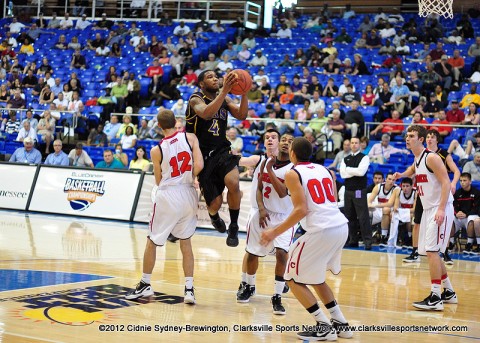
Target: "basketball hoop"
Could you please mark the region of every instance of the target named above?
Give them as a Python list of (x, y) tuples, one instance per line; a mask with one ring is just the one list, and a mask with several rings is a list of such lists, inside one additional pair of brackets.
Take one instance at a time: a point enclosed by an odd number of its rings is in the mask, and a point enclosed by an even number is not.
[(453, 0), (418, 0), (419, 6), (419, 16), (426, 17), (430, 14), (437, 14), (446, 18), (453, 19)]

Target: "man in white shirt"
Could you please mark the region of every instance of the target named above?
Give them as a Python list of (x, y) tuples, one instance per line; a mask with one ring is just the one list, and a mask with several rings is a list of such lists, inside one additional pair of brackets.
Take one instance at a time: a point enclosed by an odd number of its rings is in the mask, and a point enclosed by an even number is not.
[(110, 48), (103, 43), (102, 42), (101, 46), (97, 47), (95, 51), (96, 56), (104, 56), (104, 57), (108, 56), (110, 52)]
[(310, 107), (309, 105), (308, 111), (312, 114), (318, 114), (318, 111), (321, 109), (325, 109), (325, 104), (324, 100), (320, 99), (320, 95), (319, 91), (315, 91), (314, 90), (312, 99), (310, 101)]
[(145, 44), (147, 44), (149, 43), (148, 38), (144, 36), (144, 32), (141, 30), (140, 30), (137, 35), (131, 38), (130, 41), (130, 46), (131, 44), (134, 48), (135, 47), (139, 44), (141, 39), (143, 38), (145, 40)]
[(19, 132), (16, 141), (18, 141), (23, 142), (25, 138), (30, 137), (33, 141), (35, 144), (37, 141), (37, 135), (36, 130), (31, 127), (29, 121), (24, 121), (23, 123), (23, 127)]
[(11, 45), (12, 49), (14, 49), (18, 47), (18, 43), (16, 39), (13, 37), (11, 32), (9, 31), (7, 31), (6, 34), (6, 38), (8, 45)]
[(73, 28), (73, 20), (69, 18), (69, 13), (67, 12), (66, 11), (64, 19), (60, 20), (60, 28), (63, 29), (69, 29)]
[(14, 17), (12, 18), (12, 22), (10, 25), (6, 25), (6, 27), (9, 27), (10, 32), (13, 34), (17, 34), (25, 27), (26, 27), (25, 25), (19, 22), (18, 22), (16, 17)]
[(75, 29), (83, 30), (92, 24), (92, 23), (86, 20), (86, 14), (83, 14), (81, 19), (77, 20), (75, 27)]
[(83, 144), (81, 143), (77, 143), (75, 149), (72, 149), (68, 155), (69, 160), (71, 165), (75, 167), (89, 167), (93, 168), (94, 166), (92, 161), (89, 155), (83, 149)]
[(266, 57), (265, 57), (260, 49), (259, 48), (256, 52), (255, 56), (249, 63), (250, 66), (266, 66), (268, 65), (268, 61)]
[(217, 68), (221, 70), (223, 72), (227, 71), (227, 69), (233, 70), (233, 65), (230, 61), (229, 63), (229, 59), (228, 55), (224, 54), (222, 57), (223, 59), (224, 60), (219, 63), (218, 62)]
[(276, 35), (277, 38), (287, 38), (291, 39), (292, 37), (292, 33), (290, 29), (285, 25), (287, 24), (282, 24), (280, 31), (279, 29)]
[(184, 21), (181, 21), (179, 25), (174, 28), (173, 34), (176, 36), (185, 36), (190, 32), (190, 28), (187, 26), (186, 26)]
[(55, 86), (55, 80), (51, 77), (51, 73), (47, 71), (45, 74), (45, 78), (44, 82), (50, 86), (51, 87)]
[(387, 23), (385, 28), (380, 30), (379, 33), (381, 38), (384, 39), (386, 39), (395, 36), (396, 32), (396, 30), (388, 23)]
[(62, 92), (58, 94), (57, 99), (56, 98), (53, 102), (58, 110), (63, 111), (61, 110), (66, 110), (66, 109), (68, 106), (68, 100), (65, 99), (63, 94)]

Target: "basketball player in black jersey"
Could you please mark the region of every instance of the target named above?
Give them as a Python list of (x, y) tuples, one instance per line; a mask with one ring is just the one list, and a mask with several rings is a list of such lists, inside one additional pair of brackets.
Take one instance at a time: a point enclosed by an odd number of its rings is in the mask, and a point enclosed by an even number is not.
[(199, 184), (206, 202), (211, 221), (216, 230), (222, 233), (226, 231), (226, 225), (220, 217), (218, 212), (222, 204), (222, 195), (225, 185), (228, 189), (227, 198), (231, 221), (228, 232), (227, 245), (233, 247), (238, 246), (238, 219), (240, 208), (241, 194), (239, 186), (239, 176), (238, 165), (240, 156), (232, 154), (229, 142), (226, 137), (228, 113), (239, 120), (243, 120), (247, 117), (248, 101), (246, 94), (241, 97), (240, 106), (234, 104), (231, 98), (227, 96), (231, 89), (237, 83), (237, 75), (233, 73), (227, 74), (223, 81), (223, 86), (220, 90), (219, 79), (214, 71), (206, 70), (199, 75), (198, 80), (200, 91), (195, 93), (190, 97), (186, 113), (186, 131), (193, 133), (197, 136), (204, 159), (204, 168), (199, 177)]
[[(438, 147), (438, 143), (441, 138), (440, 134), (437, 130), (431, 129), (427, 131), (426, 143), (429, 150), (434, 152), (440, 156), (446, 167), (448, 172), (454, 174), (450, 187), (453, 195), (456, 191), (456, 187), (460, 177), (460, 172), (452, 157), (447, 150)], [(423, 211), (423, 206), (419, 196), (416, 199), (414, 214), (414, 226), (412, 232), (413, 251), (412, 251), (411, 255), (403, 259), (403, 261), (408, 263), (413, 262), (418, 262), (419, 258), (417, 250), (418, 240), (418, 231)], [(448, 265), (452, 265), (453, 262), (447, 251), (453, 248), (453, 244), (449, 244), (444, 254), (444, 262)], [(451, 230), (451, 235), (455, 235), (455, 230)], [(413, 167), (409, 167), (407, 170), (411, 168), (413, 171)], [(397, 178), (397, 175), (393, 175)]]

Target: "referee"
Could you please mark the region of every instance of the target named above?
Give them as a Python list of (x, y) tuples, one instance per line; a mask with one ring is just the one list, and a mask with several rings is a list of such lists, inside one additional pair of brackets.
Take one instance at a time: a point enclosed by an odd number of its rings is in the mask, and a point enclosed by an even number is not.
[(358, 136), (351, 138), (351, 155), (345, 157), (340, 166), (340, 176), (344, 179), (345, 191), (345, 199), (344, 212), (349, 221), (349, 241), (346, 246), (349, 247), (358, 247), (358, 226), (360, 226), (360, 230), (365, 246), (365, 250), (371, 250), (372, 240), (372, 235), (369, 218), (369, 213), (367, 201), (367, 179), (366, 174), (370, 164), (368, 156), (360, 152), (360, 142)]

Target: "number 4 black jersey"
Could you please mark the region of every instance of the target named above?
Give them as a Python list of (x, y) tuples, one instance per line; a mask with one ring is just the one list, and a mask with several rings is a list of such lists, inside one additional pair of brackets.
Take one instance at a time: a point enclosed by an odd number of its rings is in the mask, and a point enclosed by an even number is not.
[(230, 144), (226, 137), (228, 113), (228, 108), (225, 100), (216, 114), (210, 120), (206, 120), (197, 115), (190, 104), (190, 100), (195, 97), (200, 98), (207, 105), (211, 103), (212, 99), (209, 98), (201, 92), (194, 92), (190, 98), (186, 113), (186, 131), (195, 134), (199, 141), (200, 150), (204, 156), (208, 156), (212, 150), (214, 150), (220, 147), (229, 146)]

